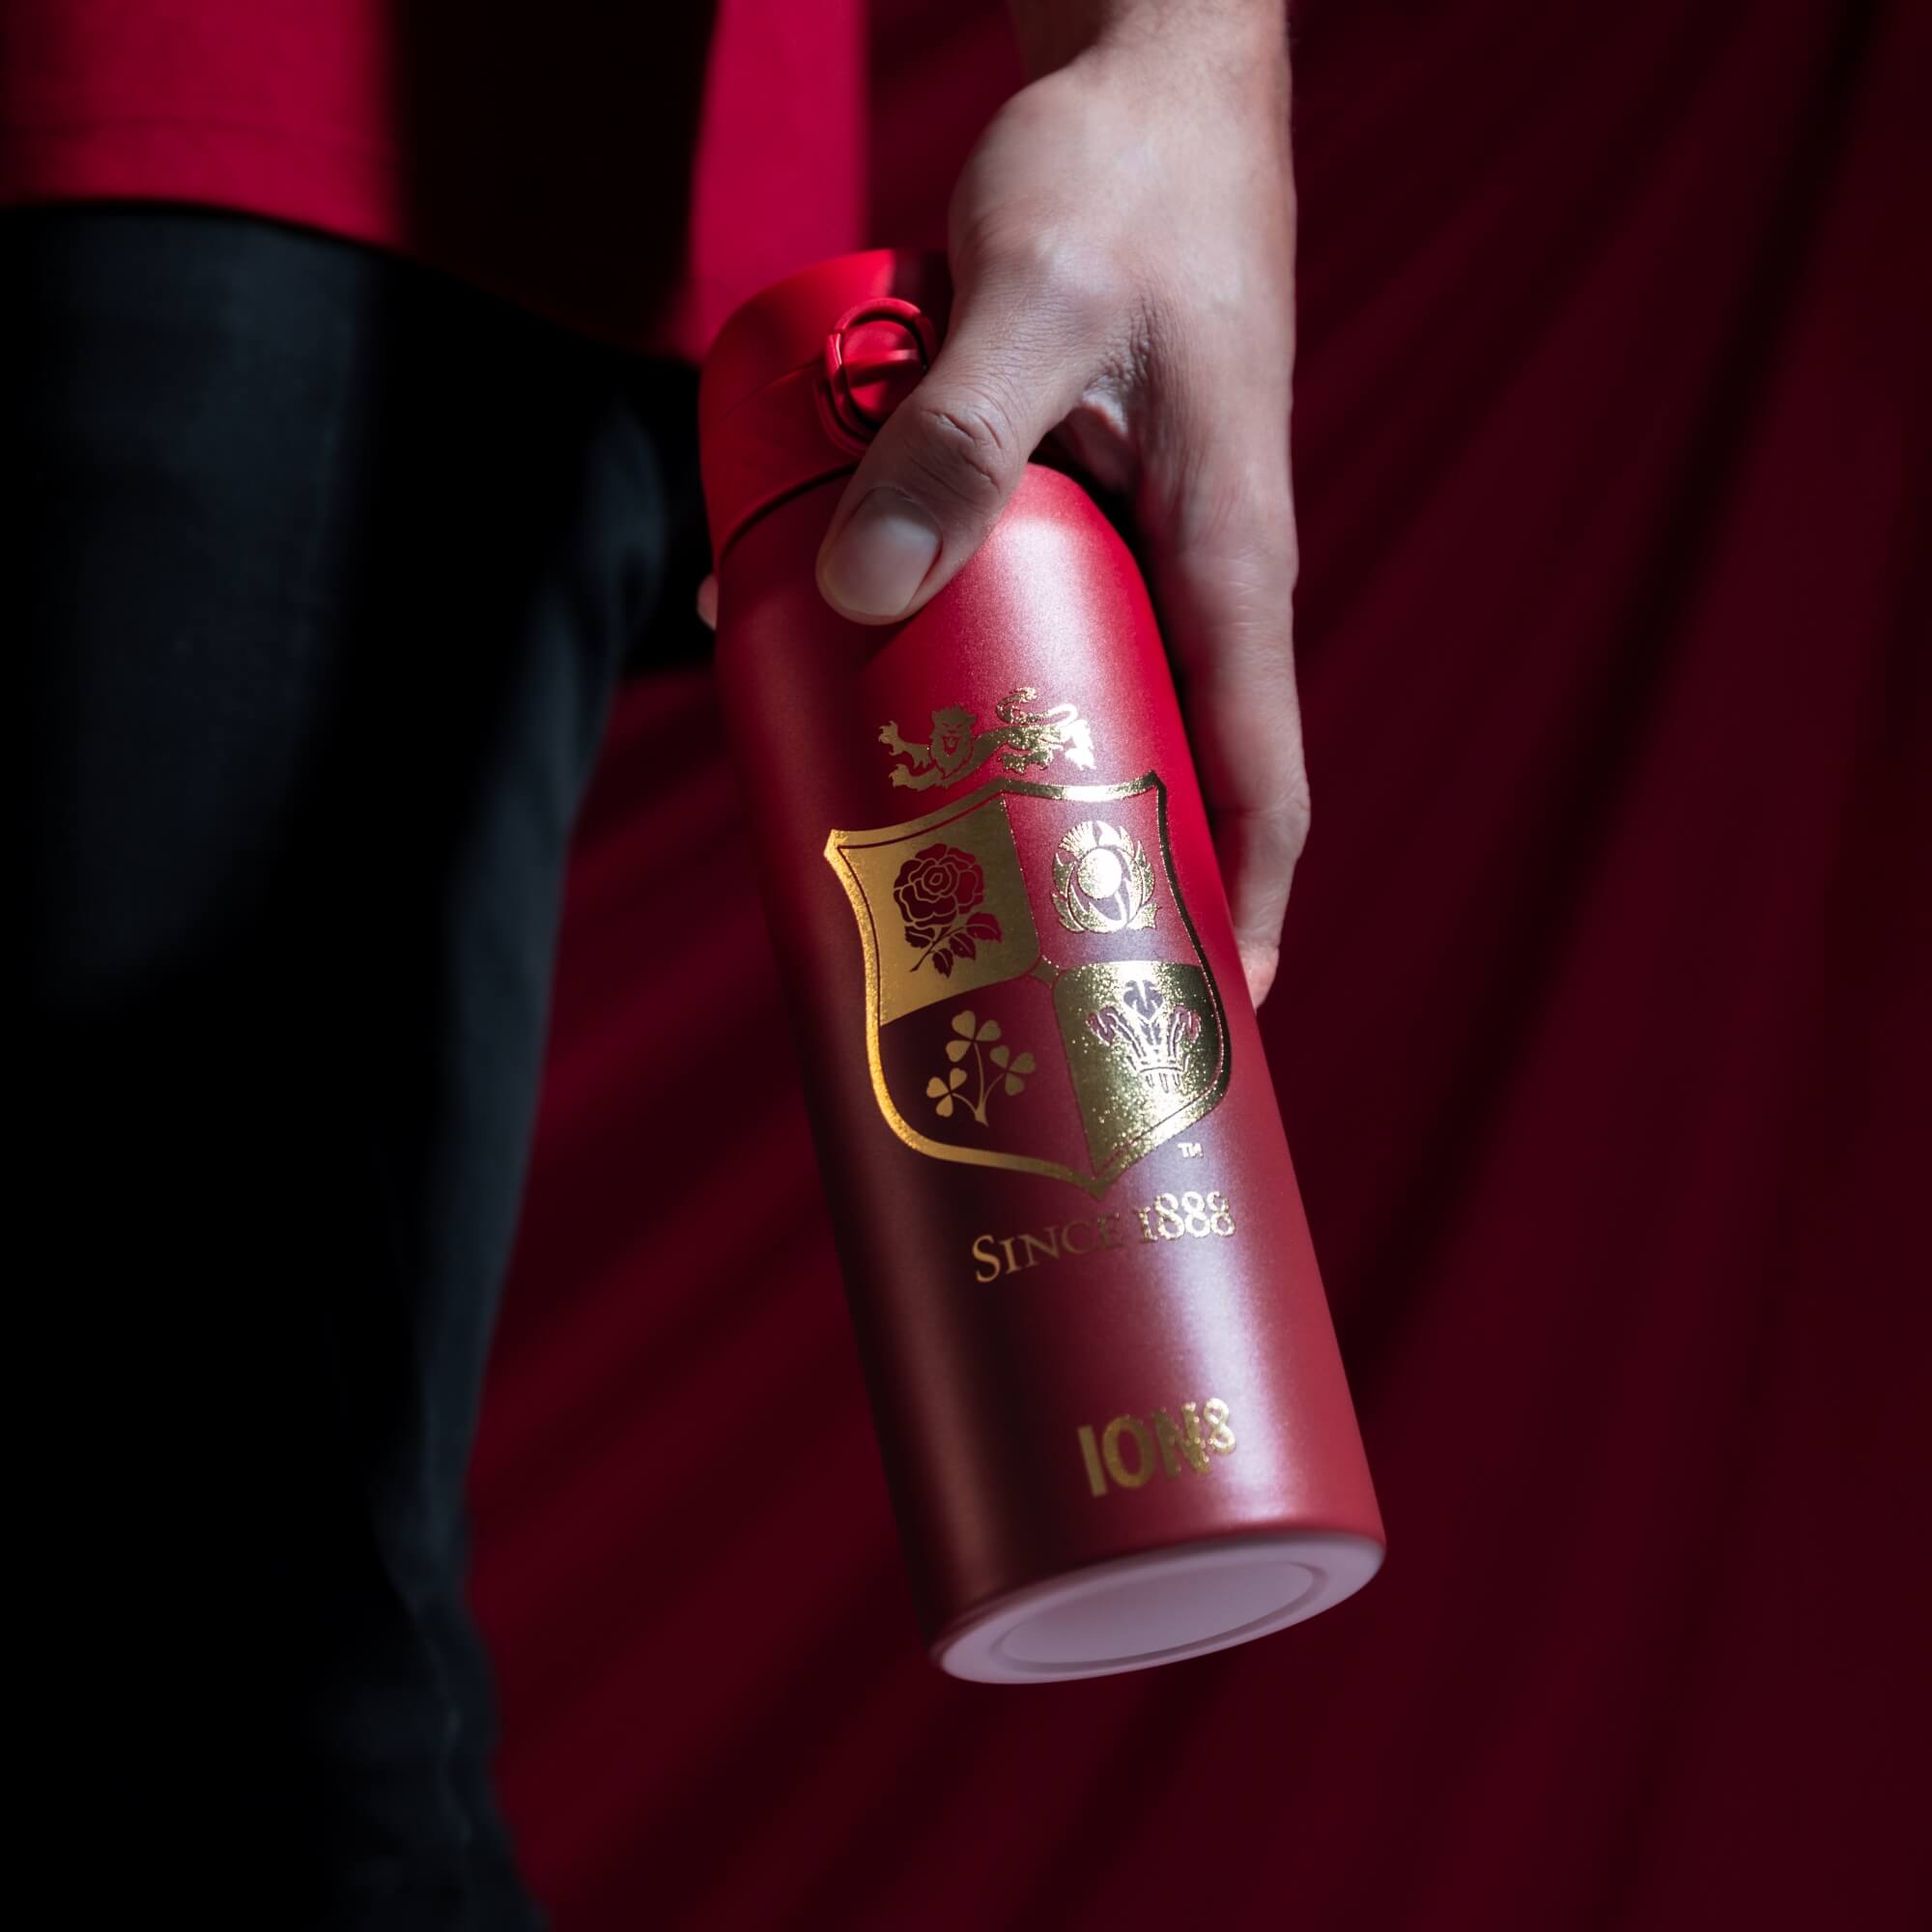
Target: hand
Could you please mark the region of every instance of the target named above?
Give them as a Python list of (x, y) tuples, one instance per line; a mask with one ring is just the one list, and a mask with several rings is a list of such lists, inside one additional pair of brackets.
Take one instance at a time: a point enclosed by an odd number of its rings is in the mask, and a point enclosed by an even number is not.
[[(885, 424), (843, 494), (819, 558), (819, 586), (833, 606), (859, 622), (896, 621), (920, 608), (961, 568), (992, 527), (1037, 446), (1053, 432), (1102, 488), (1125, 493), (1176, 669), (1252, 994), (1259, 1004), (1274, 978), (1283, 912), (1310, 816), (1291, 645), (1296, 542), (1288, 453), (1293, 327), (1293, 199), (1288, 138), (1288, 63), (1281, 9), (1246, 5), (1101, 9), (1127, 17), (1024, 89), (996, 117), (968, 161), (952, 201), (950, 249), (956, 292), (948, 338), (930, 372)], [(1030, 51), (1059, 56), (1044, 28)]]

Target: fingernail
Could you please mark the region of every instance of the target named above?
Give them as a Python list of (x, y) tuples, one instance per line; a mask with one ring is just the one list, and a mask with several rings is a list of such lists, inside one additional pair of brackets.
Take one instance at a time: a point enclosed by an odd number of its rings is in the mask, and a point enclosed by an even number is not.
[(941, 541), (938, 529), (911, 499), (889, 488), (877, 488), (864, 497), (825, 560), (821, 577), (826, 591), (843, 610), (869, 617), (886, 618), (898, 615), (912, 600), (937, 557)]

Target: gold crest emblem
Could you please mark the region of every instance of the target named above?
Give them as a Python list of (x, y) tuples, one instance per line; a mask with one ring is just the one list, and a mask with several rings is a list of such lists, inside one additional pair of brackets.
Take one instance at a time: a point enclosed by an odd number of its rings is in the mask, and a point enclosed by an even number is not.
[(882, 1116), (901, 1142), (932, 1157), (1056, 1177), (1100, 1196), (1135, 1160), (1208, 1114), (1226, 1092), (1231, 1069), (1224, 1008), (1172, 869), (1165, 786), (1154, 773), (1127, 784), (1057, 786), (1001, 777), (926, 817), (872, 831), (834, 831), (824, 850), (855, 911), (866, 964), (869, 1075)]

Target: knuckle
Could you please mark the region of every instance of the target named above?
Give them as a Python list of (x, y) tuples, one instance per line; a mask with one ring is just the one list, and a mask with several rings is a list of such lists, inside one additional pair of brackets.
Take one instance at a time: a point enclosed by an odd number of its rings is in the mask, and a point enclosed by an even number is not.
[(1210, 555), (1241, 555), (1278, 590), (1293, 587), (1298, 571), (1298, 550), (1290, 476), (1285, 446), (1278, 462), (1252, 460), (1242, 463), (1205, 459), (1183, 467), (1170, 511), (1177, 549)]
[(1107, 236), (1095, 234), (1092, 220), (1036, 207), (1022, 212), (1003, 209), (996, 216), (980, 218), (957, 235), (958, 261), (969, 278), (1026, 320), (1028, 326), (1070, 343), (1097, 344), (1139, 333), (1144, 300), (1139, 278)]
[(1133, 283), (1113, 251), (1088, 238), (1050, 228), (1030, 232), (1022, 244), (1019, 262), (1008, 267), (1031, 292), (1031, 300), (1066, 337), (1092, 342), (1121, 334), (1122, 317), (1138, 307)]
[(1305, 778), (1287, 779), (1288, 788), (1277, 800), (1253, 811), (1251, 815), (1252, 837), (1256, 853), (1269, 869), (1285, 875), (1294, 868), (1306, 846), (1311, 829), (1312, 817)]
[(1059, 225), (1037, 208), (1008, 207), (984, 212), (961, 237), (968, 268), (977, 279), (1030, 289), (1041, 285), (1055, 272)]
[(1305, 767), (1298, 757), (1290, 778), (1289, 793), (1281, 808), (1283, 846), (1291, 863), (1298, 860), (1306, 846), (1312, 826), (1312, 801)]
[(1208, 721), (1216, 781), (1208, 799), (1211, 810), (1231, 815), (1242, 823), (1246, 844), (1265, 869), (1290, 872), (1305, 847), (1312, 824), (1311, 791), (1293, 670), (1293, 655), (1285, 638), (1278, 638), (1244, 662), (1223, 659), (1227, 680), (1215, 694), (1210, 719), (1225, 718), (1219, 725)]
[(1284, 747), (1272, 770), (1254, 775), (1261, 782), (1256, 796), (1243, 808), (1257, 844), (1269, 861), (1291, 867), (1305, 847), (1312, 821), (1311, 800), (1305, 762), (1295, 740)]
[(1007, 494), (1009, 477), (1027, 453), (1019, 450), (1009, 413), (988, 397), (956, 393), (923, 404), (916, 395), (904, 406), (909, 412), (907, 453), (912, 469), (947, 506), (978, 516), (995, 512)]

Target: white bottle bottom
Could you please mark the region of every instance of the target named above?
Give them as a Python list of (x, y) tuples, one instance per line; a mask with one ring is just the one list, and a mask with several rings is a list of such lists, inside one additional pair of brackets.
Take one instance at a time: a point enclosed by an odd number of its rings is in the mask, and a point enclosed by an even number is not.
[(1231, 1538), (1160, 1549), (1094, 1565), (997, 1600), (968, 1625), (949, 1633), (933, 1646), (932, 1660), (952, 1676), (974, 1681), (1006, 1683), (1063, 1681), (1146, 1668), (1242, 1643), (1304, 1620), (1344, 1600), (1372, 1578), (1382, 1562), (1382, 1548), (1366, 1539), (1343, 1534), (1292, 1533)]

